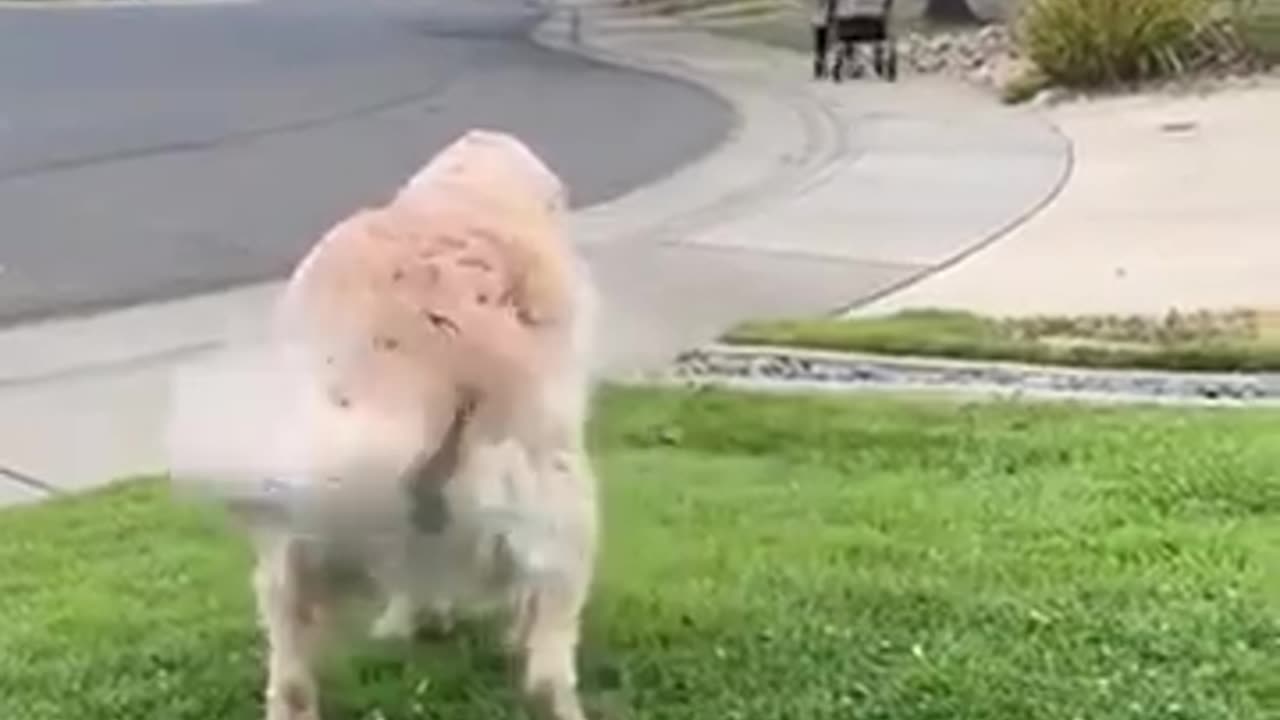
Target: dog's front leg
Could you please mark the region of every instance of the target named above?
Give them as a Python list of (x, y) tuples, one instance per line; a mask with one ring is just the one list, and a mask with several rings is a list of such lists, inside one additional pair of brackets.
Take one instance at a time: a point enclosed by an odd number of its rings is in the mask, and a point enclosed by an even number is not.
[(373, 576), (380, 592), (386, 602), (383, 610), (370, 627), (370, 636), (376, 640), (403, 640), (411, 638), (417, 629), (419, 609), (419, 603), (412, 585), (407, 532), (403, 538), (398, 531), (393, 541), (379, 548), (374, 554)]
[(411, 594), (399, 591), (395, 591), (390, 595), (386, 606), (382, 613), (373, 624), (370, 631), (371, 637), (377, 640), (402, 640), (411, 638), (417, 630), (418, 624), (418, 609)]
[(554, 720), (586, 720), (577, 691), (576, 655), (579, 633), (580, 602), (572, 598), (561, 588), (543, 586), (534, 590), (528, 599), (523, 640), (524, 667), (523, 690), (528, 699), (541, 714)]
[(265, 697), (267, 720), (320, 720), (317, 691), (311, 661), (318, 642), (325, 609), (321, 598), (317, 596), (306, 581), (306, 570), (300, 556), (301, 548), (294, 540), (278, 538), (260, 546), (254, 581), (261, 621), (266, 631), (268, 643), (268, 676)]
[(407, 640), (424, 631), (441, 636), (451, 633), (454, 626), (452, 604), (445, 598), (421, 599), (415, 591), (392, 582), (384, 585), (383, 591), (387, 599), (385, 607), (371, 627), (370, 636), (377, 640)]
[(370, 634), (376, 640), (407, 640), (423, 631), (441, 635), (447, 634), (453, 630), (452, 605), (448, 597), (441, 592), (437, 576), (448, 561), (442, 558), (443, 549), (429, 539), (415, 542), (413, 538), (406, 538), (402, 544), (381, 553), (373, 574), (386, 603), (384, 608), (371, 627)]
[[(554, 720), (585, 720), (577, 688), (576, 658), (580, 632), (581, 615), (589, 595), (595, 555), (596, 531), (594, 495), (594, 477), (583, 459), (558, 454), (557, 460), (541, 470), (550, 485), (559, 487), (560, 502), (556, 504), (557, 527), (540, 550), (551, 554), (536, 563), (526, 556), (524, 566), (533, 573), (524, 576), (510, 637), (519, 639), (524, 658), (523, 691), (540, 711)], [(540, 544), (534, 541), (524, 552)], [(510, 548), (518, 554), (521, 548)]]
[[(424, 605), (410, 594), (404, 593), (396, 593), (391, 595), (386, 606), (371, 628), (371, 637), (378, 640), (404, 640), (422, 634), (428, 634), (441, 637), (449, 635), (454, 630), (454, 619), (451, 606), (445, 601), (434, 601)], [(427, 617), (423, 618), (424, 610)]]

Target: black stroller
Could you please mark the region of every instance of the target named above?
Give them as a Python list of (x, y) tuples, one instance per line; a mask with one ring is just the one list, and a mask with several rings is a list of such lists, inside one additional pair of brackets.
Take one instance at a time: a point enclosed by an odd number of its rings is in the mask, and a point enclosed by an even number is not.
[[(827, 0), (826, 41), (819, 44), (823, 55), (828, 47), (834, 47), (834, 60), (830, 69), (830, 78), (837, 83), (847, 78), (861, 77), (866, 69), (863, 46), (870, 46), (870, 65), (875, 74), (889, 82), (895, 81), (897, 76), (897, 50), (890, 26), (893, 0)], [(827, 57), (820, 57), (816, 61), (822, 65), (819, 74), (825, 74)]]

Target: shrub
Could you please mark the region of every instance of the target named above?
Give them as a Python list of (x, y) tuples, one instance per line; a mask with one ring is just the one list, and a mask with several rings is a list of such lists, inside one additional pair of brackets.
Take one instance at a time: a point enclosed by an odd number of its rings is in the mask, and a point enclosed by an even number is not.
[(1028, 0), (1021, 15), (1017, 35), (1024, 52), (1053, 82), (1074, 87), (1111, 85), (1181, 73), (1201, 54), (1206, 33), (1213, 27), (1214, 0)]
[(1243, 38), (1252, 50), (1271, 60), (1280, 59), (1280, 0), (1235, 0), (1236, 20), (1240, 27)]

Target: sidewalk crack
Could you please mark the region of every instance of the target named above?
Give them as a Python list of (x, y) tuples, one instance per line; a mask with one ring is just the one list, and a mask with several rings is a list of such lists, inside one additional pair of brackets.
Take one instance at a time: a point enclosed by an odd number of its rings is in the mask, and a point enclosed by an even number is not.
[(10, 479), (21, 485), (45, 495), (60, 495), (64, 494), (63, 490), (34, 476), (22, 472), (5, 465), (0, 465), (0, 476)]

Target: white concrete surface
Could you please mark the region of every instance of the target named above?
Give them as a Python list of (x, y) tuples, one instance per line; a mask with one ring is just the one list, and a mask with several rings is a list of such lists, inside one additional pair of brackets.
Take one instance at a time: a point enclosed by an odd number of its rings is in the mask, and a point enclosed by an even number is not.
[(957, 265), (857, 312), (874, 314), (914, 307), (946, 307), (1002, 315), (1048, 313), (1162, 313), (1172, 309), (1280, 308), (1280, 82), (1269, 81), (1252, 88), (1222, 90), (1202, 96), (1159, 95), (1105, 99), (1064, 105), (1052, 110), (1053, 119), (1073, 141), (1075, 157), (1071, 183), (1047, 208), (1015, 231)]

